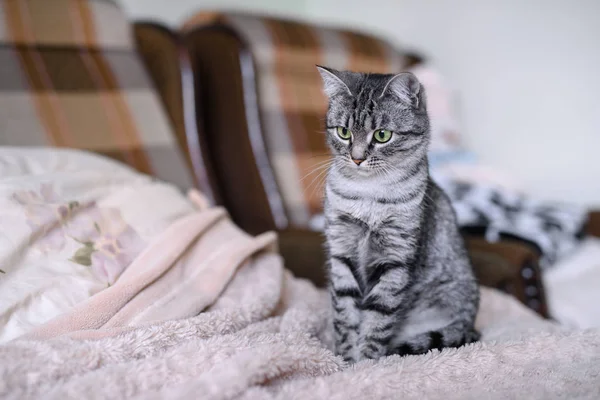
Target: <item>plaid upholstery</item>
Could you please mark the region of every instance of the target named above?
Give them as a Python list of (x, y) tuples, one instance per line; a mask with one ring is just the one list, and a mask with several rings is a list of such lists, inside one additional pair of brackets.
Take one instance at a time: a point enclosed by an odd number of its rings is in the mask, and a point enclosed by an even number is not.
[(142, 172), (151, 174), (185, 188), (192, 186), (192, 179), (171, 125), (135, 49), (130, 25), (120, 10), (111, 0), (0, 0), (0, 113), (0, 145), (23, 146), (53, 146), (78, 148), (96, 152), (126, 163)]
[(199, 27), (215, 25), (223, 25), (235, 31), (248, 45), (254, 60), (259, 105), (263, 134), (269, 157), (288, 217), (293, 226), (308, 227), (311, 218), (322, 209), (322, 187), (324, 179), (324, 170), (319, 169), (329, 157), (325, 143), (323, 121), (327, 105), (321, 86), (321, 79), (315, 67), (318, 64), (340, 69), (375, 72), (400, 72), (405, 64), (404, 56), (387, 43), (375, 37), (347, 31), (328, 29), (300, 23), (247, 15), (202, 12), (192, 17), (184, 25), (183, 31), (190, 31)]

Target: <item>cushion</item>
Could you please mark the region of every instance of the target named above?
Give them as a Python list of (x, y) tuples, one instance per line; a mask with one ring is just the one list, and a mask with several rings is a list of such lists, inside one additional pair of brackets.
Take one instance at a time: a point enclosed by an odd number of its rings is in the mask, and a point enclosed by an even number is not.
[(0, 342), (16, 337), (66, 311), (115, 282), (141, 250), (175, 220), (194, 211), (193, 206), (175, 186), (155, 180), (115, 161), (90, 153), (66, 149), (52, 149), (4, 147), (0, 149)]

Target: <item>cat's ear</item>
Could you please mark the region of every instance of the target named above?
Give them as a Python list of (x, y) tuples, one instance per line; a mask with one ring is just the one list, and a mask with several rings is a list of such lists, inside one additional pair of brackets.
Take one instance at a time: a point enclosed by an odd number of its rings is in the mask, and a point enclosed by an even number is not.
[(334, 69), (321, 66), (317, 65), (317, 68), (320, 74), (323, 81), (323, 88), (326, 95), (330, 98), (336, 95), (344, 93), (347, 94), (352, 95), (352, 94), (348, 86), (341, 78), (342, 73)]
[(422, 86), (415, 75), (409, 72), (403, 72), (392, 77), (387, 83), (382, 92), (380, 97), (390, 93), (396, 96), (401, 101), (412, 106), (413, 108), (418, 109), (424, 106), (425, 94)]

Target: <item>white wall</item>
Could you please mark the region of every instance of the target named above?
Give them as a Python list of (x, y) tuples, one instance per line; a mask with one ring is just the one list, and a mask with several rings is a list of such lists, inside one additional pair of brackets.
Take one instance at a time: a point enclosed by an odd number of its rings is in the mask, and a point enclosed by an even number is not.
[(251, 11), (259, 13), (270, 13), (275, 15), (292, 17), (306, 15), (307, 5), (307, 0), (116, 0), (132, 18), (139, 19), (144, 19), (149, 18), (161, 21), (172, 26), (176, 26), (192, 13), (203, 10), (228, 10)]
[(534, 194), (547, 198), (600, 205), (600, 0), (584, 0), (371, 0), (372, 11), (366, 14), (363, 0), (309, 0), (309, 14), (315, 18), (371, 28), (385, 33), (400, 43), (424, 50), (460, 89), (462, 118), (468, 145), (485, 161), (519, 177)]
[(197, 0), (120, 0), (133, 17), (155, 17), (172, 24), (179, 22), (188, 12), (201, 8), (251, 9), (369, 30), (384, 34), (399, 44), (419, 50), (432, 59), (460, 91), (461, 113), (467, 144), (486, 162), (512, 174), (526, 184), (532, 194), (545, 198), (600, 206), (600, 0), (373, 0), (305, 0), (301, 1), (253, 0), (202, 1)]

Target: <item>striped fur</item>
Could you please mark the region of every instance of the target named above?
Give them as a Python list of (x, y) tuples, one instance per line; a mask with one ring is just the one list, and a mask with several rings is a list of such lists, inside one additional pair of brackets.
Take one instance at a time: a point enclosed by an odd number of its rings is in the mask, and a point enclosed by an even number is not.
[[(415, 77), (408, 73), (396, 75), (366, 74), (320, 68), (329, 102), (327, 117), (327, 142), (333, 153), (334, 159), (329, 171), (325, 191), (326, 236), (329, 256), (330, 288), (334, 313), (333, 323), (336, 341), (336, 352), (350, 362), (393, 354), (419, 354), (434, 348), (455, 347), (477, 340), (479, 335), (473, 328), (479, 301), (477, 284), (448, 198), (430, 178), (427, 160), (429, 125), (423, 89)], [(391, 139), (382, 145), (373, 138), (375, 130), (385, 129), (393, 132)], [(336, 129), (340, 126), (349, 129), (353, 135), (347, 140), (341, 139)], [(357, 166), (353, 160), (365, 160)]]

